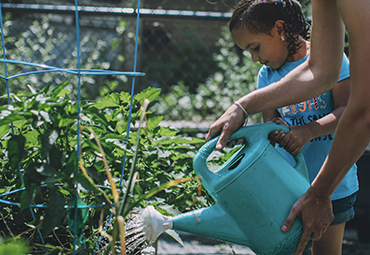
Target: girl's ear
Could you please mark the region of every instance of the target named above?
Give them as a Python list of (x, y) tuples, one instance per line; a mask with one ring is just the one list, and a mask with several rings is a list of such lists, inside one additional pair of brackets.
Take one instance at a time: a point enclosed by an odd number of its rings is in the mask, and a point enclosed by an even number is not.
[(284, 35), (284, 21), (282, 20), (277, 20), (275, 23), (275, 28), (277, 32), (280, 36)]

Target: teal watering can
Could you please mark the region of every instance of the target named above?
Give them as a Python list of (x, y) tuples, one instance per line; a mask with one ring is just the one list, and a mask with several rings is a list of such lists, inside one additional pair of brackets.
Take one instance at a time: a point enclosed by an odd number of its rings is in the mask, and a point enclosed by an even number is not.
[(302, 152), (295, 156), (296, 165), (292, 167), (271, 144), (267, 135), (276, 130), (289, 131), (285, 126), (270, 122), (261, 124), (252, 125), (241, 128), (232, 135), (230, 140), (244, 139), (246, 143), (226, 162), (215, 172), (208, 170), (207, 159), (214, 150), (219, 136), (204, 145), (198, 152), (193, 161), (194, 170), (197, 175), (201, 176), (203, 185), (215, 202), (212, 206), (181, 214), (174, 217), (163, 216), (151, 206), (147, 207), (143, 213), (147, 241), (153, 242), (165, 229), (174, 229), (246, 246), (257, 254), (268, 255), (288, 255), (294, 253), (300, 239), (302, 231), (302, 225), (301, 220), (297, 218), (290, 230), (285, 233), (281, 231), (281, 227), (294, 203), (310, 186), (305, 162)]

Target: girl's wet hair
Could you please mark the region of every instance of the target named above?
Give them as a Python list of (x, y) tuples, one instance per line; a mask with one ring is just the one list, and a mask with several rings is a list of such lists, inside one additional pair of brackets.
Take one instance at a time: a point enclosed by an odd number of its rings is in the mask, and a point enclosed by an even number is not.
[(275, 22), (278, 20), (284, 21), (284, 34), (285, 38), (288, 43), (288, 49), (289, 55), (294, 55), (301, 46), (298, 42), (298, 37), (300, 36), (305, 39), (309, 39), (309, 25), (306, 21), (302, 13), (300, 4), (295, 0), (283, 0), (273, 3), (266, 3), (262, 0), (241, 0), (236, 6), (230, 21), (229, 28), (231, 32), (244, 26), (245, 26), (253, 33), (263, 33), (270, 34), (271, 29), (275, 26)]

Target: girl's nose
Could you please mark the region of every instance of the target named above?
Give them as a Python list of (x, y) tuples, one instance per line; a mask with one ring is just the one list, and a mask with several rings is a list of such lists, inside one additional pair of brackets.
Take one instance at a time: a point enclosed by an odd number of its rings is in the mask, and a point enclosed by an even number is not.
[(260, 59), (258, 55), (256, 54), (251, 53), (252, 57), (252, 61), (255, 62), (256, 62)]

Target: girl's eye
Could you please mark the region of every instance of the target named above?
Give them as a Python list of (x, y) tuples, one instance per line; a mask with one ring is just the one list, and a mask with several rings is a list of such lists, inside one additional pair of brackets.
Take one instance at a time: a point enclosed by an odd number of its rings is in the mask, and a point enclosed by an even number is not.
[(254, 48), (254, 51), (257, 51), (261, 48), (258, 46)]

